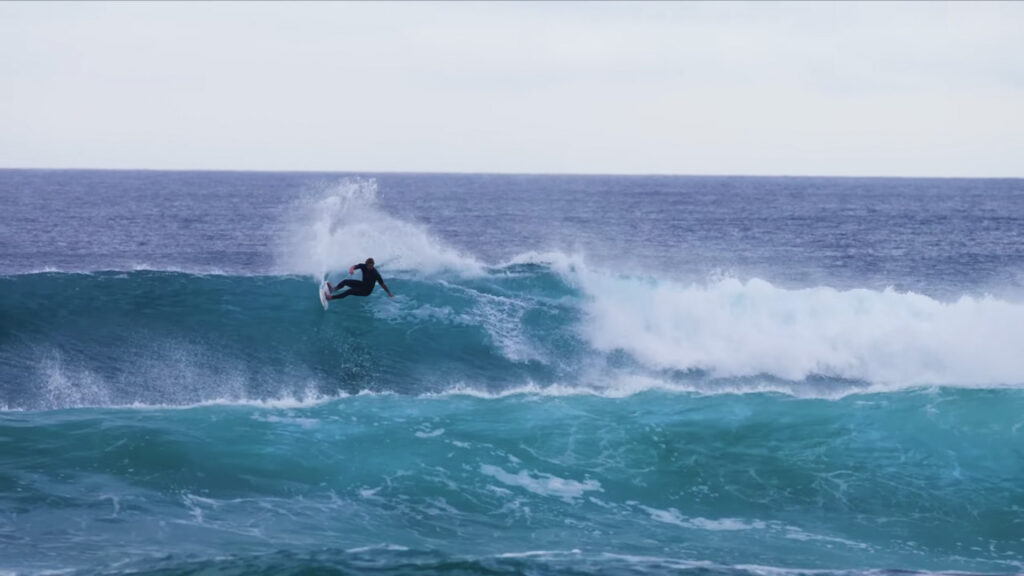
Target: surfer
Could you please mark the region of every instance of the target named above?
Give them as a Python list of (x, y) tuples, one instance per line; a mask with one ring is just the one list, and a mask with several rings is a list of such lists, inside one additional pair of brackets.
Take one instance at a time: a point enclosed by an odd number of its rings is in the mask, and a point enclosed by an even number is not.
[[(375, 268), (374, 258), (368, 258), (365, 263), (353, 265), (348, 272), (353, 275), (356, 269), (362, 270), (362, 280), (347, 279), (336, 285), (327, 282), (327, 289), (326, 300), (342, 299), (348, 296), (368, 296), (374, 289), (378, 282), (391, 298), (394, 296), (384, 282), (380, 274)], [(348, 290), (332, 296), (331, 293), (342, 288), (348, 288)]]

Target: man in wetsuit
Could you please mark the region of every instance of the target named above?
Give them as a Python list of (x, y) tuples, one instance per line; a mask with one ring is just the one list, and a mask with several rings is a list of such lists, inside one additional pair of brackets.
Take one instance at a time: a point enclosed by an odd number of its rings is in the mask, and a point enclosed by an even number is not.
[[(353, 275), (356, 269), (362, 270), (362, 280), (347, 279), (337, 285), (327, 284), (328, 292), (326, 296), (327, 300), (343, 299), (347, 296), (368, 296), (374, 289), (377, 282), (393, 299), (393, 295), (384, 282), (381, 276), (375, 267), (373, 258), (368, 258), (364, 264), (358, 264), (351, 267), (349, 273)], [(331, 295), (331, 293), (342, 288), (348, 288), (348, 290), (336, 295)]]

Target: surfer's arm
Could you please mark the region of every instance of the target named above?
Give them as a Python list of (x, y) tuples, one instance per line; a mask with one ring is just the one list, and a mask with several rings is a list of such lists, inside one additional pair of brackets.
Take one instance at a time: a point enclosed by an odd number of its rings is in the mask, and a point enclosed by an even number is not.
[(382, 278), (378, 277), (377, 281), (380, 285), (387, 293), (392, 299), (394, 296), (384, 282)]
[(358, 264), (351, 266), (349, 272), (350, 275), (354, 274), (355, 270), (358, 269), (362, 270), (364, 266), (363, 264)]

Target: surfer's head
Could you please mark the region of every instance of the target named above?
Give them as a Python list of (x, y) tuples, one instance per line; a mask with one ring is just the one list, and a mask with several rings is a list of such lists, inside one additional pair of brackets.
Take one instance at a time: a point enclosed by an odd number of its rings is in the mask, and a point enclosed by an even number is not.
[(365, 265), (370, 268), (374, 268), (375, 263), (373, 258), (369, 258), (365, 261)]

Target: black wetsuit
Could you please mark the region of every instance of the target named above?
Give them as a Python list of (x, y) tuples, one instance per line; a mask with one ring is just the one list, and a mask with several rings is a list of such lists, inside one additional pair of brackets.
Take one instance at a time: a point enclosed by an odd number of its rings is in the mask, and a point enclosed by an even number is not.
[(340, 299), (349, 296), (366, 296), (372, 293), (377, 283), (387, 289), (380, 274), (376, 269), (368, 270), (364, 264), (358, 264), (353, 267), (362, 271), (362, 280), (347, 279), (332, 288), (336, 290), (343, 288), (349, 288), (348, 290), (337, 295), (333, 295), (331, 299)]

